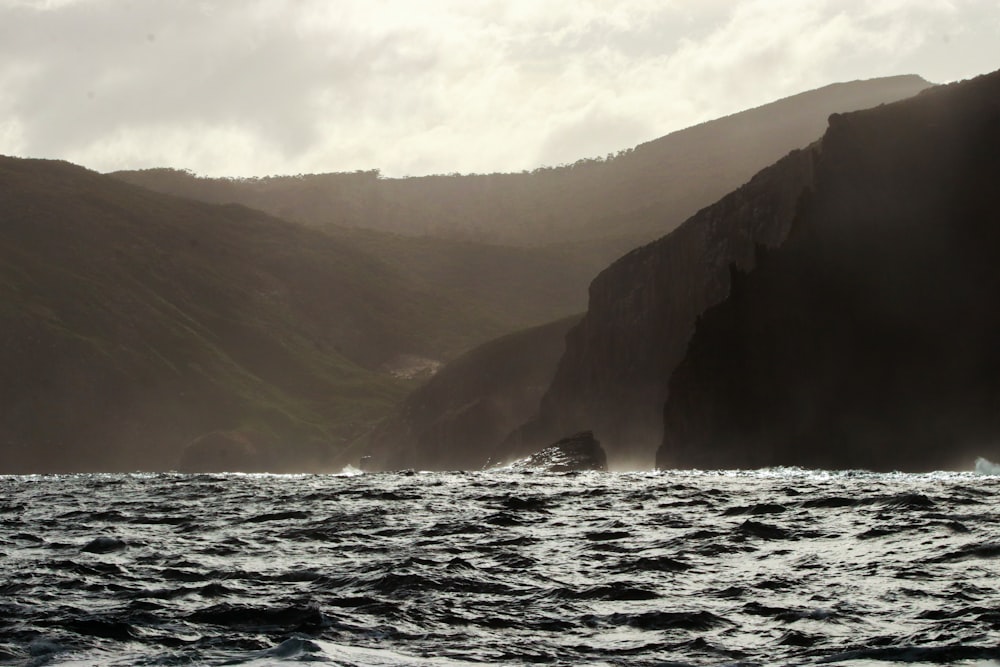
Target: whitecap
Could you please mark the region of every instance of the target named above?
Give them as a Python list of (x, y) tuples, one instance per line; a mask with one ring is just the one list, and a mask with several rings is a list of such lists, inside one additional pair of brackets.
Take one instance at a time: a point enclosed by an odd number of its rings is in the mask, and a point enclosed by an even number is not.
[(992, 462), (982, 457), (978, 457), (975, 462), (974, 470), (977, 474), (988, 475), (1000, 475), (1000, 464)]

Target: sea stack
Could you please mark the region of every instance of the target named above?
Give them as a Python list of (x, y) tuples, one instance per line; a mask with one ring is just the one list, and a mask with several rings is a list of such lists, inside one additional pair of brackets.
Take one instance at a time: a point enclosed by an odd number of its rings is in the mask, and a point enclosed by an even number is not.
[(605, 452), (591, 430), (583, 431), (564, 438), (514, 465), (518, 469), (540, 470), (549, 472), (607, 471), (607, 461)]

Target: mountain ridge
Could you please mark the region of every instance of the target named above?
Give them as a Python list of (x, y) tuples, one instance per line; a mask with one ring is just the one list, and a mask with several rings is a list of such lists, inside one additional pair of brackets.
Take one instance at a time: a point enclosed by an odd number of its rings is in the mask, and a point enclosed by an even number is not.
[(539, 168), (530, 172), (383, 178), (376, 171), (237, 179), (200, 178), (183, 171), (158, 169), (115, 173), (110, 175), (145, 187), (214, 203), (239, 202), (290, 220), (324, 228), (355, 227), (414, 236), (428, 236), (518, 246), (562, 246), (571, 241), (578, 249), (575, 257), (598, 255), (604, 266), (632, 248), (664, 235), (702, 208), (727, 194), (788, 152), (812, 142), (822, 134), (828, 113), (865, 108), (912, 95), (932, 85), (914, 74), (831, 84), (680, 130), (621, 151), (609, 158), (582, 159), (573, 164)]

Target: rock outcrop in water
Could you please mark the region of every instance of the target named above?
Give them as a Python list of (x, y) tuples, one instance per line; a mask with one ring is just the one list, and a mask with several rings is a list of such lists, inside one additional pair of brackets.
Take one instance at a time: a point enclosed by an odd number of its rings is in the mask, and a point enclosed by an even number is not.
[(594, 436), (593, 431), (583, 431), (562, 439), (550, 446), (512, 465), (513, 469), (536, 470), (551, 472), (607, 471), (606, 453)]
[(103, 536), (92, 539), (80, 550), (84, 553), (105, 554), (125, 550), (128, 545), (122, 540), (114, 537)]
[(803, 179), (791, 237), (780, 249), (761, 253), (752, 271), (743, 263), (734, 268), (730, 298), (703, 316), (683, 362), (673, 375), (664, 414), (665, 433), (657, 460), (659, 467), (747, 467), (787, 465), (833, 468), (906, 469), (971, 468), (976, 456), (1000, 457), (1000, 253), (1000, 72), (925, 92), (913, 99), (863, 112), (833, 116), (808, 179)]

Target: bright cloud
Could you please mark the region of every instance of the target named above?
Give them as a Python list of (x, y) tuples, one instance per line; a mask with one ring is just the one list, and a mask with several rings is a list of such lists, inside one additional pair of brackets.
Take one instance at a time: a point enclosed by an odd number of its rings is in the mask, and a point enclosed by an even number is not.
[(0, 0), (0, 153), (66, 158), (100, 170), (171, 165), (218, 176), (379, 168), (391, 175), (519, 170), (613, 152), (690, 125), (836, 81), (910, 72), (938, 82), (964, 78), (1000, 67), (995, 37), (1000, 11), (995, 0), (815, 0), (668, 1), (644, 0), (541, 2), (534, 0), (337, 0)]

